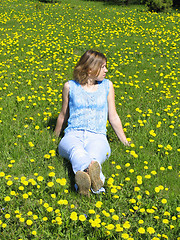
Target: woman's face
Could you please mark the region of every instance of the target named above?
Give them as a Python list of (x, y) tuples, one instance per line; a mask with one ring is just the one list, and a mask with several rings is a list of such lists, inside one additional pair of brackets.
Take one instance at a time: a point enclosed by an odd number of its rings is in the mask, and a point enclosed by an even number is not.
[(108, 71), (106, 67), (106, 62), (104, 62), (101, 67), (98, 75), (97, 78), (98, 81), (103, 81), (104, 77), (105, 79), (106, 74)]

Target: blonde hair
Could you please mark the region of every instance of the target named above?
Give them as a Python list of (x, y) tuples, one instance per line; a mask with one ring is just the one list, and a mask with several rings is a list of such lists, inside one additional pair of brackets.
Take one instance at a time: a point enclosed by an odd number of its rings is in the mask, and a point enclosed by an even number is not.
[(94, 80), (96, 80), (102, 66), (104, 62), (107, 62), (107, 58), (102, 53), (92, 50), (88, 50), (83, 54), (74, 69), (74, 71), (73, 76), (76, 81), (83, 85), (87, 83), (89, 76), (90, 73), (90, 77)]

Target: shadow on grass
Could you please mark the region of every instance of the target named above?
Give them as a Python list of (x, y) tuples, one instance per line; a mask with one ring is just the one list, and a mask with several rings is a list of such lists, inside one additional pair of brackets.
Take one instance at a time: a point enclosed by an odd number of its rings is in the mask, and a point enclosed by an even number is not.
[[(49, 130), (53, 133), (55, 129), (58, 115), (57, 117), (50, 118), (45, 126), (48, 128), (49, 128)], [(63, 124), (61, 133), (60, 133), (59, 137), (63, 137), (64, 135), (64, 129), (66, 128), (67, 124), (65, 124), (67, 123)]]
[(130, 5), (141, 5), (139, 0), (82, 0), (84, 1), (99, 2), (103, 2), (105, 6), (106, 5), (123, 5), (127, 6)]
[(72, 165), (71, 165), (70, 161), (64, 158), (63, 159), (63, 166), (65, 170), (65, 171), (68, 175), (68, 177), (70, 181), (70, 183), (71, 191), (75, 192), (75, 186), (74, 188), (75, 182), (75, 175), (72, 169)]
[[(74, 173), (72, 169), (72, 167), (70, 161), (67, 159), (60, 157), (58, 150), (58, 145), (56, 151), (56, 156), (58, 157), (61, 162), (62, 160), (63, 167), (65, 171), (66, 174), (67, 172), (70, 181), (71, 191), (75, 191), (74, 184), (75, 184)], [(56, 117), (52, 118), (50, 118), (46, 125), (46, 127), (50, 128), (50, 130), (52, 133), (52, 135), (55, 129), (57, 118), (58, 117), (54, 118)], [(62, 131), (60, 135), (61, 139), (64, 135), (63, 131)], [(65, 126), (63, 126), (63, 128), (64, 130)]]
[(39, 0), (39, 2), (46, 3), (61, 3), (61, 0)]
[(57, 117), (52, 117), (54, 118), (50, 118), (46, 124), (46, 127), (49, 127), (51, 131), (54, 131), (56, 125)]

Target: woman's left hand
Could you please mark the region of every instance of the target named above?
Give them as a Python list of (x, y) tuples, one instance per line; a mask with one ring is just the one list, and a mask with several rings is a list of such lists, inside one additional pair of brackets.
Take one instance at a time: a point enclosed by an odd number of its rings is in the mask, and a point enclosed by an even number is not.
[(125, 146), (130, 146), (131, 144), (131, 142), (126, 140), (124, 143)]

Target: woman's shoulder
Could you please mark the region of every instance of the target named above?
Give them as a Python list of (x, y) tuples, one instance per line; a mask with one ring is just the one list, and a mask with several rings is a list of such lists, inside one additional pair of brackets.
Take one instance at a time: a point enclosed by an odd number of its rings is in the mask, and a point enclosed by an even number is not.
[(79, 83), (77, 81), (73, 80), (71, 80), (67, 81), (64, 85), (64, 91), (66, 91), (70, 93), (71, 94), (72, 93), (76, 94), (77, 91), (79, 91)]
[(75, 80), (69, 80), (68, 82), (70, 87), (71, 86), (79, 85), (79, 83)]
[(101, 82), (107, 85), (113, 84), (112, 83), (109, 79), (103, 78), (105, 79)]
[(69, 94), (69, 82), (65, 82), (63, 88), (62, 93), (64, 96), (68, 96)]
[(64, 83), (64, 88), (63, 86), (64, 90), (69, 90), (69, 81), (68, 81)]
[(72, 85), (76, 85), (77, 83), (77, 81), (73, 80), (67, 80), (69, 81), (65, 82), (64, 87), (67, 88), (68, 88)]
[(113, 85), (112, 81), (111, 81), (108, 79), (104, 79), (103, 81), (105, 86), (108, 91), (109, 93), (109, 91), (112, 87)]

